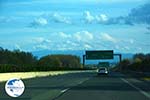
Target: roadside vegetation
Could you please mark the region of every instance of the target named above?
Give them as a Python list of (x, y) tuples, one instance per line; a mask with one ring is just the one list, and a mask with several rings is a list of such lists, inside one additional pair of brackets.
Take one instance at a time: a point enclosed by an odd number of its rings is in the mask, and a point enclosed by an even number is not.
[(139, 54), (135, 54), (133, 57), (133, 59), (125, 59), (118, 64), (114, 69), (120, 71), (120, 70), (126, 72), (127, 71), (142, 72), (150, 72), (150, 54), (146, 54), (140, 53)]
[(30, 52), (26, 52), (18, 50), (11, 51), (6, 49), (0, 48), (0, 71), (1, 73), (8, 72), (23, 72), (40, 71), (44, 71), (61, 70), (84, 70), (80, 62), (80, 58), (76, 56), (72, 55), (49, 55), (39, 58), (41, 59), (37, 59), (37, 57), (33, 56)]
[[(40, 72), (42, 71), (38, 72), (20, 72), (6, 73), (0, 73), (0, 79), (1, 77), (0, 82), (6, 81), (12, 78), (28, 79), (33, 78), (45, 77), (49, 76), (53, 76), (66, 74), (75, 73), (82, 73), (80, 72), (84, 73), (86, 71), (79, 70), (75, 70), (77, 71), (44, 71)], [(88, 72), (87, 70), (86, 72)]]

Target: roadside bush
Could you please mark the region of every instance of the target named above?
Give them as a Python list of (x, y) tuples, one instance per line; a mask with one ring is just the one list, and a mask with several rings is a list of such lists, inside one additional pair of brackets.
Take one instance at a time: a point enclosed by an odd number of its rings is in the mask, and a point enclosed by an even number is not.
[(70, 69), (81, 68), (80, 59), (79, 57), (70, 55), (49, 55), (44, 57), (43, 57), (39, 60), (37, 64), (38, 66), (38, 70), (60, 70), (65, 69), (63, 70), (67, 69)]
[(6, 49), (4, 49), (0, 47), (0, 72), (18, 72), (41, 71), (59, 70), (75, 70), (82, 69), (81, 63), (80, 62), (80, 58), (76, 56), (70, 55), (51, 55), (45, 56), (39, 59), (39, 61), (34, 55), (33, 57), (32, 53), (22, 51), (18, 50), (11, 51)]
[(150, 72), (150, 59), (145, 59), (142, 63), (142, 71), (146, 72)]
[[(150, 54), (146, 54), (138, 53), (140, 54), (135, 54), (133, 57), (133, 62), (130, 60), (123, 60), (123, 61), (119, 63), (119, 67), (120, 67), (125, 71), (130, 70), (140, 72), (150, 72)], [(130, 63), (131, 62), (133, 63)]]
[(19, 68), (17, 66), (9, 64), (0, 64), (0, 72), (14, 72), (19, 71)]
[(37, 67), (38, 65), (37, 70), (47, 71), (48, 70), (54, 69), (56, 67), (60, 67), (61, 65), (61, 63), (57, 57), (54, 57), (49, 55), (44, 57), (43, 57), (38, 61), (37, 65)]
[(74, 68), (81, 68), (80, 58), (76, 56), (70, 55), (52, 55), (50, 56), (57, 57), (61, 63), (61, 66), (59, 67), (63, 67)]

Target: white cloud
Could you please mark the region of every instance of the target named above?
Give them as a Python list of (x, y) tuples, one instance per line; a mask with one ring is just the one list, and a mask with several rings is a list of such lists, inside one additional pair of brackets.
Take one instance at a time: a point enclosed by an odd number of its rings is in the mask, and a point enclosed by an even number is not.
[(117, 41), (115, 38), (110, 35), (106, 33), (102, 33), (100, 38), (106, 41), (110, 41), (111, 42), (116, 43)]
[(73, 41), (69, 40), (67, 40), (66, 43), (67, 44), (74, 47), (75, 46), (79, 45)]
[(132, 45), (134, 42), (134, 40), (133, 39), (129, 39), (129, 41)]
[(15, 44), (15, 49), (17, 49), (22, 50), (20, 46), (21, 45)]
[(93, 38), (93, 34), (87, 31), (83, 31), (84, 35), (88, 38), (86, 39), (92, 40)]
[(34, 43), (51, 43), (51, 40), (50, 39), (46, 39), (43, 37), (35, 37), (37, 38), (33, 38), (32, 41)]
[(35, 22), (41, 25), (45, 25), (48, 24), (47, 20), (44, 18), (38, 18), (40, 19), (36, 19)]
[(128, 39), (121, 39), (122, 42), (128, 44), (133, 44), (138, 41), (135, 41), (135, 40), (131, 38), (126, 38)]
[(60, 50), (65, 49), (71, 49), (69, 50), (78, 49), (90, 49), (92, 48), (90, 44), (89, 45), (89, 41), (91, 44), (94, 40), (94, 38), (93, 33), (91, 33), (87, 31), (80, 31), (75, 33), (69, 34), (62, 32), (55, 33), (51, 34), (47, 37), (37, 37), (32, 39), (33, 42), (32, 42), (34, 46), (34, 49), (53, 49), (51, 50), (58, 49)]
[(92, 47), (92, 46), (88, 44), (84, 44), (84, 49), (91, 49)]
[(41, 44), (37, 45), (33, 47), (35, 50), (40, 49), (50, 49), (48, 45), (44, 45)]
[(84, 14), (84, 19), (86, 23), (97, 23), (104, 24), (108, 22), (109, 20), (108, 16), (105, 14), (93, 15), (89, 12), (91, 11), (85, 11)]
[(142, 48), (141, 47), (137, 47), (137, 50), (141, 52), (142, 50)]
[(70, 38), (72, 36), (69, 34), (67, 34), (63, 32), (60, 32), (57, 34), (63, 38)]
[(129, 50), (130, 50), (130, 47), (126, 46), (125, 45), (124, 49)]
[(43, 18), (42, 17), (34, 19), (34, 21), (30, 23), (29, 27), (30, 26), (31, 27), (44, 26), (48, 24), (48, 22), (46, 18)]
[(32, 40), (34, 41), (33, 43), (32, 41), (34, 50), (48, 49), (49, 50), (81, 50), (100, 49), (104, 50), (105, 49), (112, 49), (123, 52), (134, 50), (133, 49), (134, 46), (130, 44), (136, 44), (134, 39), (131, 38), (127, 39), (119, 39), (114, 37), (107, 33), (100, 33), (98, 37), (97, 33), (96, 36), (95, 34), (88, 31), (80, 31), (78, 32), (72, 33), (68, 34), (68, 33), (61, 32), (50, 34), (46, 37), (37, 37)]
[(99, 23), (108, 21), (108, 17), (104, 14), (99, 14), (101, 15), (97, 15), (96, 18), (96, 19)]
[(65, 17), (57, 13), (54, 13), (52, 16), (52, 17), (55, 22), (62, 23), (71, 24), (70, 18), (69, 17)]
[(81, 41), (82, 38), (79, 32), (75, 34), (74, 33), (74, 37), (79, 41)]
[[(88, 31), (80, 31), (78, 32), (72, 33), (68, 34), (68, 33), (61, 32), (50, 34), (46, 37), (38, 37), (33, 39), (34, 42), (32, 42), (34, 46), (34, 50), (35, 48), (39, 49), (43, 49), (58, 50), (79, 50), (100, 49), (113, 49), (120, 50), (122, 44), (124, 44), (126, 45), (123, 47), (124, 50), (128, 50), (128, 48), (126, 47), (125, 49), (125, 47), (126, 46), (128, 46), (129, 42), (133, 43), (132, 42), (132, 40), (130, 39), (131, 41), (122, 41), (121, 43), (121, 41), (116, 38), (112, 37), (110, 34), (104, 33), (99, 34), (99, 36), (95, 35), (92, 33)], [(119, 43), (117, 42), (119, 41)]]
[(126, 52), (130, 53), (130, 50), (131, 52), (133, 48), (129, 47), (131, 46), (123, 45), (125, 46), (120, 46), (118, 50), (115, 51), (122, 52)]
[(78, 41), (88, 41), (93, 39), (93, 34), (87, 31), (82, 31), (75, 33), (74, 36)]
[(86, 11), (84, 12), (85, 20), (87, 23), (92, 23), (94, 20), (95, 19), (94, 16), (93, 17), (89, 11)]
[(44, 41), (44, 38), (42, 37), (36, 37), (38, 38), (34, 38), (33, 41), (40, 43)]

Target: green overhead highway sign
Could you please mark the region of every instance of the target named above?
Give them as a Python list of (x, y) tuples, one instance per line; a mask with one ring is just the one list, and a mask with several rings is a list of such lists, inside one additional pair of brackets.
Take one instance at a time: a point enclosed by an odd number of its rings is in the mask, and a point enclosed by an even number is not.
[(98, 51), (86, 51), (86, 55), (85, 55), (87, 60), (91, 60), (94, 59), (92, 60), (105, 59), (113, 59), (113, 50), (100, 50)]

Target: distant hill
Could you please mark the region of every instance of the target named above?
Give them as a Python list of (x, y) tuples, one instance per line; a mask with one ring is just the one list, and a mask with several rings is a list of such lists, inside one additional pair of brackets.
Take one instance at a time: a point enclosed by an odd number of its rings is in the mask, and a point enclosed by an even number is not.
[[(83, 50), (42, 50), (40, 51), (33, 51), (32, 53), (33, 55), (39, 57), (37, 58), (41, 58), (43, 56), (55, 54), (67, 54), (79, 56), (81, 59), (81, 63), (82, 61), (82, 57), (84, 53), (85, 55), (85, 51)], [(114, 59), (112, 60), (86, 60), (86, 63), (89, 64), (97, 64), (99, 62), (108, 61), (112, 63), (115, 63), (119, 61), (119, 58), (118, 57), (114, 57)], [(123, 53), (122, 55), (122, 59), (128, 59), (126, 58), (131, 59), (132, 59), (132, 58), (134, 54), (130, 53)]]

